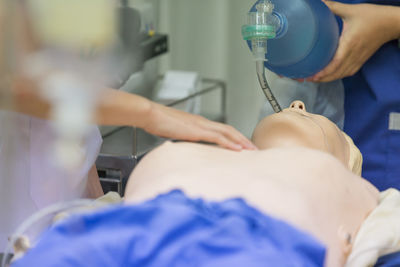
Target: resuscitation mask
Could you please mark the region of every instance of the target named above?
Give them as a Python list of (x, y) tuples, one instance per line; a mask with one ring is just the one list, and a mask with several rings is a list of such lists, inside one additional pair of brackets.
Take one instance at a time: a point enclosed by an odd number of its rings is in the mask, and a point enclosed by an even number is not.
[(310, 77), (317, 73), (327, 66), (332, 59), (337, 49), (339, 37), (339, 30), (338, 23), (333, 14), (325, 4), (319, 0), (289, 0), (285, 1), (271, 0), (258, 0), (248, 14), (248, 23), (242, 27), (242, 35), (252, 51), (257, 67), (257, 73), (263, 91), (275, 112), (282, 111), (270, 89), (266, 80), (264, 67), (277, 74), (282, 76), (296, 79)]

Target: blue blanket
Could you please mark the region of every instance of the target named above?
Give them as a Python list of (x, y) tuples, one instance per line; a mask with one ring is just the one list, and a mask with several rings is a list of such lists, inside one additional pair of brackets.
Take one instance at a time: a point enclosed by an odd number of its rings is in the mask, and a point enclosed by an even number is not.
[(240, 199), (234, 199), (216, 203), (204, 201), (200, 199), (189, 199), (180, 191), (174, 191), (139, 205), (120, 205), (92, 214), (73, 217), (57, 225), (43, 234), (38, 244), (21, 259), (14, 263), (12, 267), (29, 266), (97, 266), (137, 266), (141, 267), (152, 266), (203, 266), (212, 267), (229, 266), (262, 267), (266, 266), (295, 267), (312, 267), (323, 266), (325, 255), (325, 247), (311, 236), (284, 222), (263, 214), (250, 206)]
[(390, 254), (380, 258), (375, 266), (376, 267), (399, 267), (400, 265), (400, 252), (395, 253), (391, 254)]

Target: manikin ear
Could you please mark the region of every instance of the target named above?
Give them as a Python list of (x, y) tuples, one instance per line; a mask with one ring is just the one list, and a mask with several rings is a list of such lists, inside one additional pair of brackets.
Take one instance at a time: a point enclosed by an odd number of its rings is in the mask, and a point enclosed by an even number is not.
[(359, 176), (363, 175), (362, 174), (362, 170), (363, 158), (361, 153), (359, 149), (355, 145), (353, 141), (346, 133), (342, 132), (349, 146), (349, 159), (348, 166), (351, 171), (355, 174)]
[(342, 226), (340, 226), (338, 230), (338, 235), (341, 243), (342, 251), (343, 253), (346, 257), (350, 255), (352, 248), (353, 237), (351, 233), (348, 231)]

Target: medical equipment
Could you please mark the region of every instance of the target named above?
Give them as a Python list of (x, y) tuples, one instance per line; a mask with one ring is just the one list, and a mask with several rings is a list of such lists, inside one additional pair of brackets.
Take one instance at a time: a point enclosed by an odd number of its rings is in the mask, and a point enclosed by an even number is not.
[(121, 5), (118, 9), (120, 24), (119, 33), (119, 37), (121, 41), (122, 51), (114, 67), (117, 69), (113, 71), (116, 80), (110, 85), (114, 88), (120, 88), (125, 91), (131, 92), (137, 94), (150, 98), (153, 94), (148, 88), (154, 86), (158, 78), (158, 66), (156, 61), (148, 62), (152, 59), (164, 54), (168, 51), (168, 36), (157, 32), (155, 27), (156, 23), (157, 6), (154, 1), (142, 0), (121, 0)]
[(264, 63), (267, 52), (267, 40), (276, 37), (276, 30), (278, 27), (279, 22), (272, 14), (274, 7), (270, 0), (265, 0), (263, 1), (259, 1), (256, 5), (256, 9), (248, 14), (248, 25), (243, 26), (242, 31), (243, 37), (246, 41), (250, 41), (252, 50), (256, 63), (257, 76), (262, 89), (266, 97), (270, 103), (274, 111), (278, 113), (282, 111), (280, 106), (273, 94), (268, 84), (265, 74)]
[[(297, 0), (291, 1), (259, 0), (252, 8), (249, 16), (250, 20), (248, 25), (243, 26), (243, 36), (252, 48), (252, 39), (262, 37), (263, 41), (259, 46), (266, 48), (268, 39), (268, 55), (266, 55), (267, 60), (264, 65), (274, 73), (291, 78), (306, 78), (311, 76), (324, 68), (332, 59), (337, 49), (339, 36), (339, 28), (338, 23), (333, 14), (323, 2), (318, 0)], [(261, 52), (257, 52), (260, 54), (257, 58), (262, 59)]]
[(269, 101), (276, 112), (280, 111), (279, 105), (270, 90), (264, 74), (264, 66), (273, 72), (280, 75), (291, 78), (306, 78), (315, 74), (326, 66), (331, 61), (337, 48), (339, 36), (339, 29), (338, 24), (334, 16), (326, 6), (320, 0), (283, 1), (266, 0), (258, 0), (248, 14), (248, 23), (242, 27), (242, 34), (252, 51), (257, 63), (257, 74), (262, 88)]
[[(35, 213), (22, 223), (10, 238), (6, 248), (5, 248), (3, 257), (1, 261), (1, 267), (6, 267), (10, 260), (15, 260), (22, 256), (38, 241), (39, 237), (44, 231), (47, 228), (52, 224), (57, 223), (57, 215), (66, 212), (73, 211), (77, 212), (82, 211), (87, 211), (89, 209), (93, 209), (106, 205), (92, 200), (82, 199), (74, 201), (62, 203), (57, 203)], [(11, 252), (15, 253), (13, 257), (9, 256)]]

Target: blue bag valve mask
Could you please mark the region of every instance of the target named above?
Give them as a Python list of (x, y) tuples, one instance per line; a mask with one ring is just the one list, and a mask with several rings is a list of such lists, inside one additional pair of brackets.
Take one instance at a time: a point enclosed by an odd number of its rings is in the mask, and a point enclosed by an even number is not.
[(332, 59), (337, 49), (339, 38), (339, 29), (338, 22), (333, 14), (325, 4), (319, 0), (287, 0), (283, 1), (273, 0), (258, 0), (251, 9), (248, 15), (248, 24), (242, 27), (242, 34), (252, 51), (257, 63), (257, 74), (263, 90), (272, 106), (275, 112), (279, 112), (280, 108), (270, 90), (267, 82), (265, 78), (264, 66), (273, 72), (279, 75), (295, 79), (311, 77), (327, 66)]

